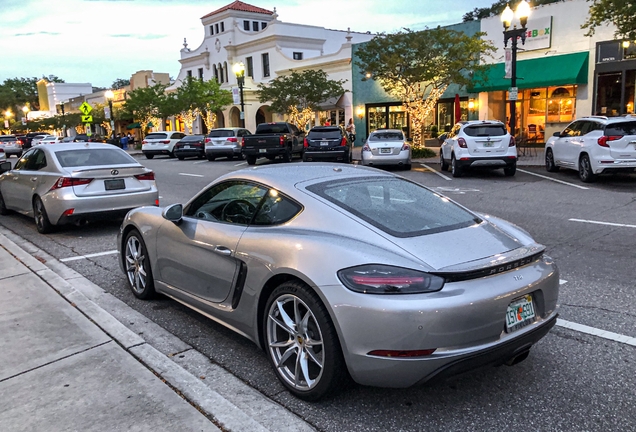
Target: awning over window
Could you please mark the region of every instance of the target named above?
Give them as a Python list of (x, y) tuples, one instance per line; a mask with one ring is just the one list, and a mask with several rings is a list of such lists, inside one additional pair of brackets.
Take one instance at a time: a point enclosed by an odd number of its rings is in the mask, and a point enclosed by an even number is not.
[[(588, 84), (588, 51), (576, 53), (517, 61), (517, 87), (523, 89), (576, 84)], [(512, 80), (504, 78), (505, 74), (504, 63), (490, 65), (485, 74), (487, 81), (475, 84), (469, 91), (473, 93), (508, 90)]]

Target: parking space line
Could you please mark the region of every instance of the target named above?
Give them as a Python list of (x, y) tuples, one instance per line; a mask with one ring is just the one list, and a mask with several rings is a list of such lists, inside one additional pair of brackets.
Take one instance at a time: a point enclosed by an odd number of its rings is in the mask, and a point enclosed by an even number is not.
[(592, 327), (568, 321), (561, 319), (557, 319), (556, 325), (565, 328), (583, 333), (602, 338), (636, 347), (636, 338), (612, 332), (606, 331)]
[(556, 179), (546, 176), (535, 173), (521, 169), (517, 168), (517, 171), (536, 176), (544, 179), (574, 187), (585, 190), (588, 190), (589, 188), (575, 184)]
[(569, 221), (585, 223), (604, 225), (610, 226), (621, 227), (636, 228), (636, 225), (624, 224), (597, 221), (578, 219), (570, 218), (572, 219), (568, 219)]
[(240, 166), (248, 164), (246, 163), (248, 162), (243, 162), (241, 163), (233, 165), (236, 166)]
[(84, 259), (101, 256), (109, 255), (113, 254), (117, 254), (119, 252), (116, 250), (112, 250), (110, 251), (102, 252), (73, 257), (59, 259), (60, 262), (66, 262), (79, 260)]
[(185, 173), (178, 173), (178, 174), (183, 176), (200, 177), (204, 177), (204, 175), (195, 174)]
[(446, 180), (450, 181), (453, 179), (437, 171), (425, 164), (421, 163), (420, 164), (420, 165), (426, 168), (434, 173), (438, 175)]
[(198, 161), (192, 163), (194, 164), (200, 164), (209, 162), (206, 160), (202, 160), (204, 161)]

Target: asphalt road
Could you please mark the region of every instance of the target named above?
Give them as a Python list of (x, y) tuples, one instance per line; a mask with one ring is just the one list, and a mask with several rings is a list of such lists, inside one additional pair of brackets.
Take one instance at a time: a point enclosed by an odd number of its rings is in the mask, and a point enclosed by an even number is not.
[[(278, 382), (263, 352), (244, 338), (167, 298), (144, 302), (136, 299), (130, 292), (113, 253), (65, 262), (71, 267), (200, 351), (238, 377), (294, 412), (322, 431), (450, 431), (515, 430), (568, 431), (633, 430), (636, 421), (636, 347), (561, 327), (555, 327), (548, 336), (535, 346), (527, 360), (515, 366), (483, 370), (445, 383), (410, 389), (381, 389), (352, 385), (339, 396), (317, 403), (302, 402), (289, 395)], [(590, 185), (580, 183), (575, 172), (546, 173), (542, 168), (519, 169), (515, 177), (505, 177), (502, 172), (475, 172), (457, 180), (439, 171), (439, 165), (414, 165), (414, 170), (400, 174), (441, 192), (473, 210), (505, 218), (527, 230), (541, 243), (545, 244), (561, 269), (560, 315), (564, 320), (636, 338), (636, 315), (633, 304), (636, 227), (636, 175), (607, 176)], [(1, 224), (59, 259), (114, 251), (119, 221), (76, 227), (67, 227), (47, 236), (39, 235), (30, 219), (15, 214), (0, 218)], [(203, 187), (222, 174), (247, 167), (244, 162), (220, 160), (213, 162), (190, 159), (183, 161), (158, 157), (152, 160), (138, 159), (155, 171), (163, 205), (186, 201)]]

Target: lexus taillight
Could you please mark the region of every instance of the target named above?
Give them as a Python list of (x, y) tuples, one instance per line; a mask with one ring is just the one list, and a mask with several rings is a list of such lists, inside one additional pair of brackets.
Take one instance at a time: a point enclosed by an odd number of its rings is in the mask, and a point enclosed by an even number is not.
[(235, 142), (239, 142), (238, 141), (236, 137), (229, 137), (227, 140), (227, 141), (237, 143)]
[(142, 180), (150, 180), (154, 181), (155, 179), (154, 171), (153, 173), (152, 171), (147, 173), (136, 175), (134, 177), (141, 181)]
[(344, 136), (341, 141), (340, 146), (346, 146), (347, 144), (347, 140)]
[(410, 147), (407, 143), (404, 143), (401, 149), (401, 151), (408, 151)]
[(443, 286), (445, 281), (442, 277), (415, 270), (379, 264), (370, 264), (345, 269), (341, 270), (337, 273), (340, 280), (347, 288), (358, 293), (371, 294), (410, 294), (425, 293), (439, 291)]
[(303, 144), (304, 142), (304, 148), (308, 148), (309, 147), (309, 143), (307, 139), (308, 138), (304, 138)]
[(598, 139), (598, 144), (601, 146), (606, 147), (610, 147), (608, 143), (609, 141), (613, 141), (622, 139), (624, 137), (622, 136), (604, 136), (606, 135), (602, 136)]
[(516, 141), (513, 135), (512, 137), (511, 135), (509, 143), (509, 147), (515, 147), (516, 145)]
[(279, 142), (280, 146), (284, 146), (285, 145), (286, 137), (285, 135), (281, 135), (279, 138)]
[(460, 148), (467, 148), (467, 145), (465, 139), (461, 137), (459, 137), (457, 141)]
[(79, 186), (89, 184), (94, 179), (90, 178), (78, 178), (64, 177), (60, 177), (56, 182), (51, 188), (50, 190), (54, 190), (74, 186)]

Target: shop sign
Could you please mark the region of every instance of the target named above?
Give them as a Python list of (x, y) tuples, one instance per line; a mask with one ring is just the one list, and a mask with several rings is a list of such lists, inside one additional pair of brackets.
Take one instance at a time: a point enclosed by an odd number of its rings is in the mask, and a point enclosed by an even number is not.
[(547, 17), (537, 18), (529, 17), (527, 24), (526, 40), (525, 43), (522, 47), (526, 51), (550, 48), (551, 46), (552, 22), (552, 16)]

